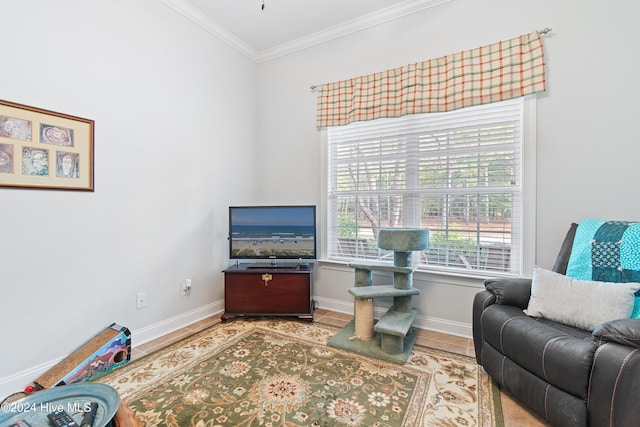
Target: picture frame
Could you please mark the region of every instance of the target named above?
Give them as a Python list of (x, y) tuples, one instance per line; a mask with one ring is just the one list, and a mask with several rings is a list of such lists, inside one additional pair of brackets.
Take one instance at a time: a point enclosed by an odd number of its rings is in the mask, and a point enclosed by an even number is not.
[(94, 191), (94, 124), (93, 120), (6, 101), (0, 99), (0, 187), (29, 188), (63, 190)]

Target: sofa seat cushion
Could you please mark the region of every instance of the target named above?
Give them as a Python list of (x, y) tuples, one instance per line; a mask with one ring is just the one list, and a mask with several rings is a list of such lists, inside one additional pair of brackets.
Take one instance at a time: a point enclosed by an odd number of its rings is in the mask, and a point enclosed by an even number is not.
[(482, 313), (481, 320), (483, 340), (520, 366), (534, 374), (543, 380), (564, 391), (585, 400), (587, 396), (589, 376), (596, 346), (589, 332), (559, 324), (548, 320), (541, 322), (524, 314), (522, 310), (512, 306), (502, 306), (497, 304), (489, 307)]

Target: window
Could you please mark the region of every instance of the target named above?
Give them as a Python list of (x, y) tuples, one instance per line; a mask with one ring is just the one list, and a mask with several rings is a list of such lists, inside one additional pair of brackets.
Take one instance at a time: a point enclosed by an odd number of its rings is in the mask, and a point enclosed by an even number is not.
[(377, 249), (377, 237), (380, 227), (425, 227), (430, 229), (430, 248), (416, 256), (415, 261), (420, 268), (458, 271), (463, 270), (468, 273), (509, 273), (520, 275), (523, 270), (523, 254), (531, 257), (533, 252), (522, 245), (526, 219), (523, 210), (524, 191), (523, 178), (523, 136), (525, 100), (517, 99), (442, 113), (423, 114), (355, 123), (345, 126), (327, 128), (328, 163), (327, 188), (327, 258), (337, 260), (366, 259), (392, 260), (392, 253)]

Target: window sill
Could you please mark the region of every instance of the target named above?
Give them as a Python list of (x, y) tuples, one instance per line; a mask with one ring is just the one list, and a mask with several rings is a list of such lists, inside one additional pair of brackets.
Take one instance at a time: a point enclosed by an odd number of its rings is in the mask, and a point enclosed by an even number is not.
[[(460, 285), (470, 286), (478, 288), (483, 288), (485, 279), (499, 277), (520, 277), (513, 274), (497, 272), (475, 271), (471, 270), (469, 271), (461, 269), (441, 270), (430, 269), (419, 266), (414, 275), (416, 280), (421, 281), (433, 281), (450, 283)], [(340, 271), (350, 272), (354, 270), (349, 266), (350, 260), (318, 259), (318, 263), (324, 268), (328, 268)], [(375, 273), (378, 274), (387, 274), (385, 273)]]

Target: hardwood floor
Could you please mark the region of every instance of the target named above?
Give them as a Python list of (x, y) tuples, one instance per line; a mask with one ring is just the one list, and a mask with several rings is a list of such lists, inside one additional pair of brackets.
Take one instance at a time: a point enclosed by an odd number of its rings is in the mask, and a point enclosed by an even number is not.
[[(437, 332), (419, 329), (416, 344), (448, 351), (473, 357), (475, 356), (472, 339), (459, 337)], [(218, 315), (203, 320), (152, 341), (136, 347), (132, 350), (132, 360), (138, 358), (168, 345), (196, 332), (220, 322), (220, 316)], [(501, 398), (505, 427), (549, 427), (550, 425), (529, 411), (502, 391)], [(314, 313), (314, 322), (322, 323), (341, 327), (353, 319), (352, 315), (320, 309), (316, 309)]]

